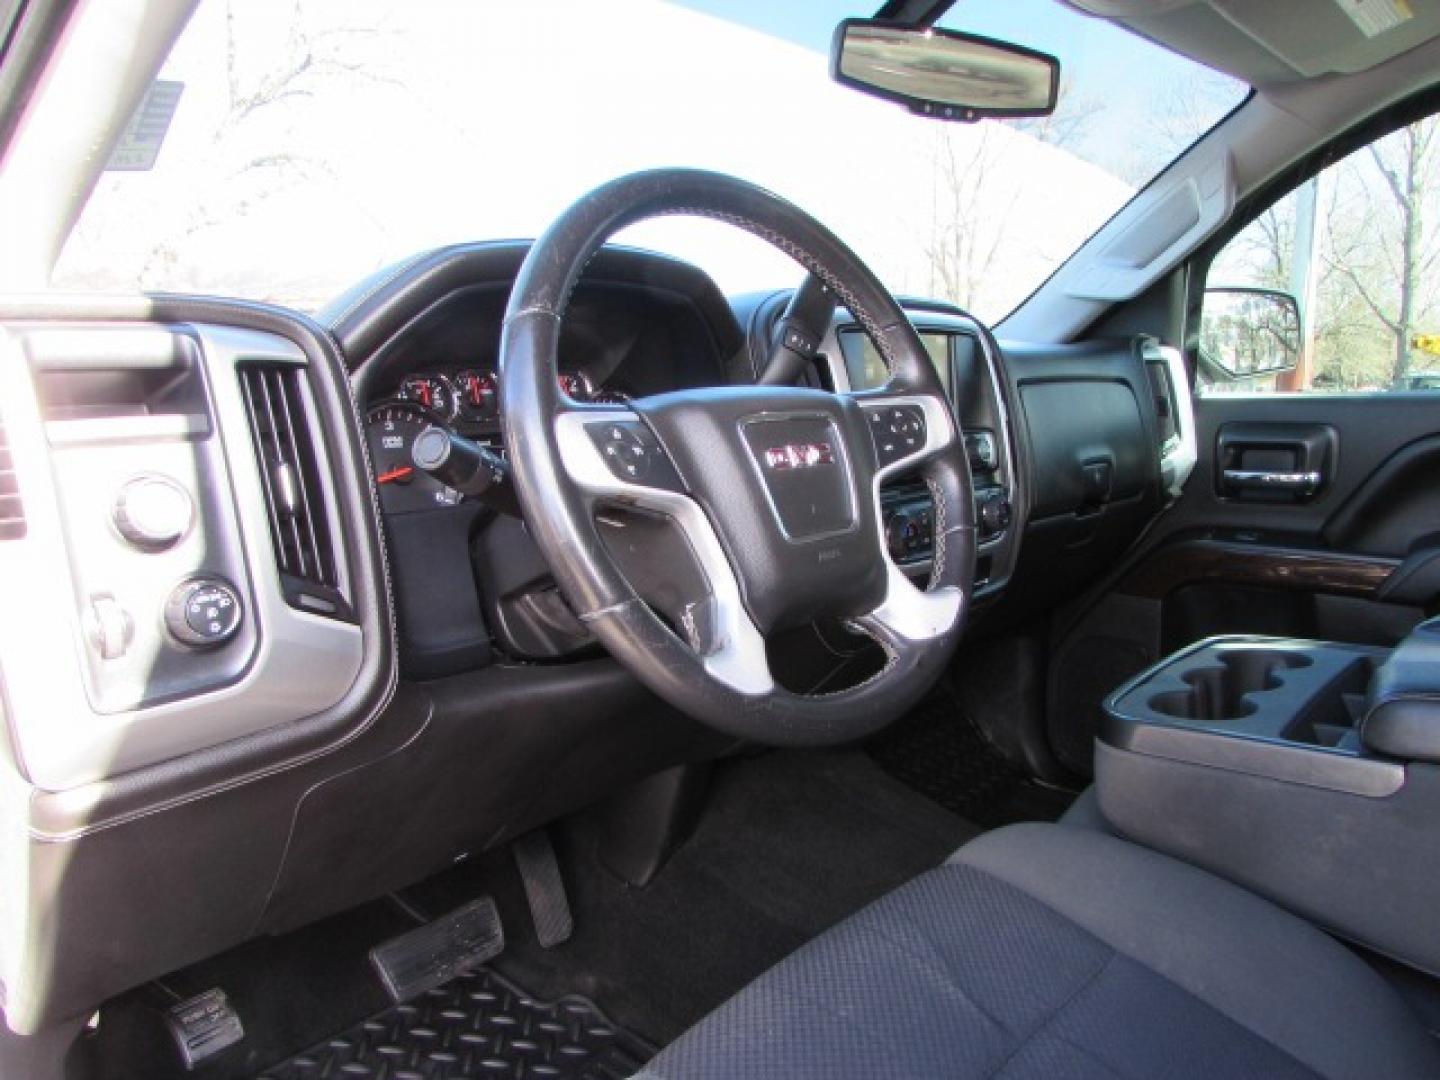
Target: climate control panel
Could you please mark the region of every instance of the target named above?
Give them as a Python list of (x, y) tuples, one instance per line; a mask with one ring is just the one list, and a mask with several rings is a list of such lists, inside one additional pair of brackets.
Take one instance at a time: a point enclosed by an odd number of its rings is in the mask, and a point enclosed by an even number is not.
[[(934, 506), (928, 492), (920, 485), (908, 485), (882, 493), (882, 510), (885, 541), (890, 556), (901, 565), (923, 563), (933, 556)], [(1000, 538), (1009, 527), (1013, 517), (1013, 509), (1008, 495), (1003, 487), (978, 487), (975, 492), (975, 516), (979, 540), (982, 545)]]

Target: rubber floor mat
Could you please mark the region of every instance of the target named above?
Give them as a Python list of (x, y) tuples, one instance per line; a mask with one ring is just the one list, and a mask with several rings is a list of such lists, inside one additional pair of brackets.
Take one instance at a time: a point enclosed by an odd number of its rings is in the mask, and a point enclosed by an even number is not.
[(1071, 794), (1040, 786), (1004, 759), (987, 741), (975, 724), (967, 717), (957, 694), (942, 680), (908, 715), (871, 741), (866, 749), (881, 768), (950, 811), (987, 829), (1021, 821), (1058, 819), (1074, 798)]
[(576, 995), (548, 1002), (538, 1000), (483, 966), (411, 1001), (391, 1008), (261, 1074), (258, 1080), (348, 1080), (361, 1077), (376, 1080), (463, 1080), (474, 1078), (528, 1078), (554, 1080), (617, 1080), (637, 1072), (656, 1051), (647, 1042), (610, 1022), (594, 1003)]

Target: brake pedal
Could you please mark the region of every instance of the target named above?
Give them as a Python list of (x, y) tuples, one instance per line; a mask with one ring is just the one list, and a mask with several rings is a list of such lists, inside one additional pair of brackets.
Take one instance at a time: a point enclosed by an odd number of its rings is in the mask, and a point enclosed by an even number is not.
[(391, 997), (397, 1003), (407, 1001), (441, 985), (499, 955), (505, 949), (503, 928), (494, 899), (484, 895), (427, 924), (372, 948), (370, 959)]
[(538, 942), (544, 948), (548, 949), (567, 941), (573, 933), (574, 923), (559, 863), (547, 831), (542, 827), (517, 838), (512, 845), (516, 862), (522, 878)]

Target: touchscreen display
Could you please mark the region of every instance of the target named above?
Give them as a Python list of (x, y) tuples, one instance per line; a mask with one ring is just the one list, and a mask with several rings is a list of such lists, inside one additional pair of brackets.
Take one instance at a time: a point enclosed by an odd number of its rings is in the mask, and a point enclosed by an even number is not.
[[(880, 354), (866, 334), (859, 330), (845, 330), (840, 333), (839, 338), (850, 380), (853, 389), (869, 389), (881, 386), (887, 381), (888, 373)], [(919, 336), (936, 369), (947, 396), (951, 396), (951, 334), (938, 332), (921, 332)]]

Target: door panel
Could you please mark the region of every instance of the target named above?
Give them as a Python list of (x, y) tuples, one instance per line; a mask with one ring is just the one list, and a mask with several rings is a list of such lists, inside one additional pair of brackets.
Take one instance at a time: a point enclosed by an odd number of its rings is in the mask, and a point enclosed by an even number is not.
[[(1429, 505), (1432, 527), (1440, 530), (1440, 519), (1433, 511), (1440, 503), (1440, 485), (1417, 482), (1420, 471), (1440, 460), (1440, 396), (1422, 393), (1386, 393), (1365, 395), (1223, 396), (1198, 398), (1195, 403), (1199, 463), (1183, 495), (1171, 513), (1171, 531), (1188, 527), (1250, 529), (1289, 533), (1319, 545), (1343, 550), (1363, 541), (1365, 553), (1404, 557), (1424, 519), (1423, 510)], [(1325, 471), (1323, 488), (1311, 499), (1270, 502), (1240, 497), (1222, 481), (1227, 464), (1234, 468), (1234, 446), (1248, 433), (1270, 433), (1279, 443), (1303, 441), (1327, 430), (1333, 435), (1328, 459), (1320, 452), (1303, 463)], [(1366, 520), (1378, 513), (1392, 524), (1381, 534), (1374, 534)]]
[[(1392, 645), (1438, 605), (1440, 587), (1440, 397), (1424, 394), (1205, 396), (1195, 402), (1199, 462), (1180, 499), (1157, 522), (1149, 538), (1096, 590), (1058, 618), (1048, 689), (1049, 736), (1059, 758), (1070, 768), (1085, 774), (1103, 697), (1119, 682), (1193, 640), (1220, 633), (1256, 633)], [(1312, 488), (1237, 486), (1225, 474), (1242, 471), (1321, 474)]]

